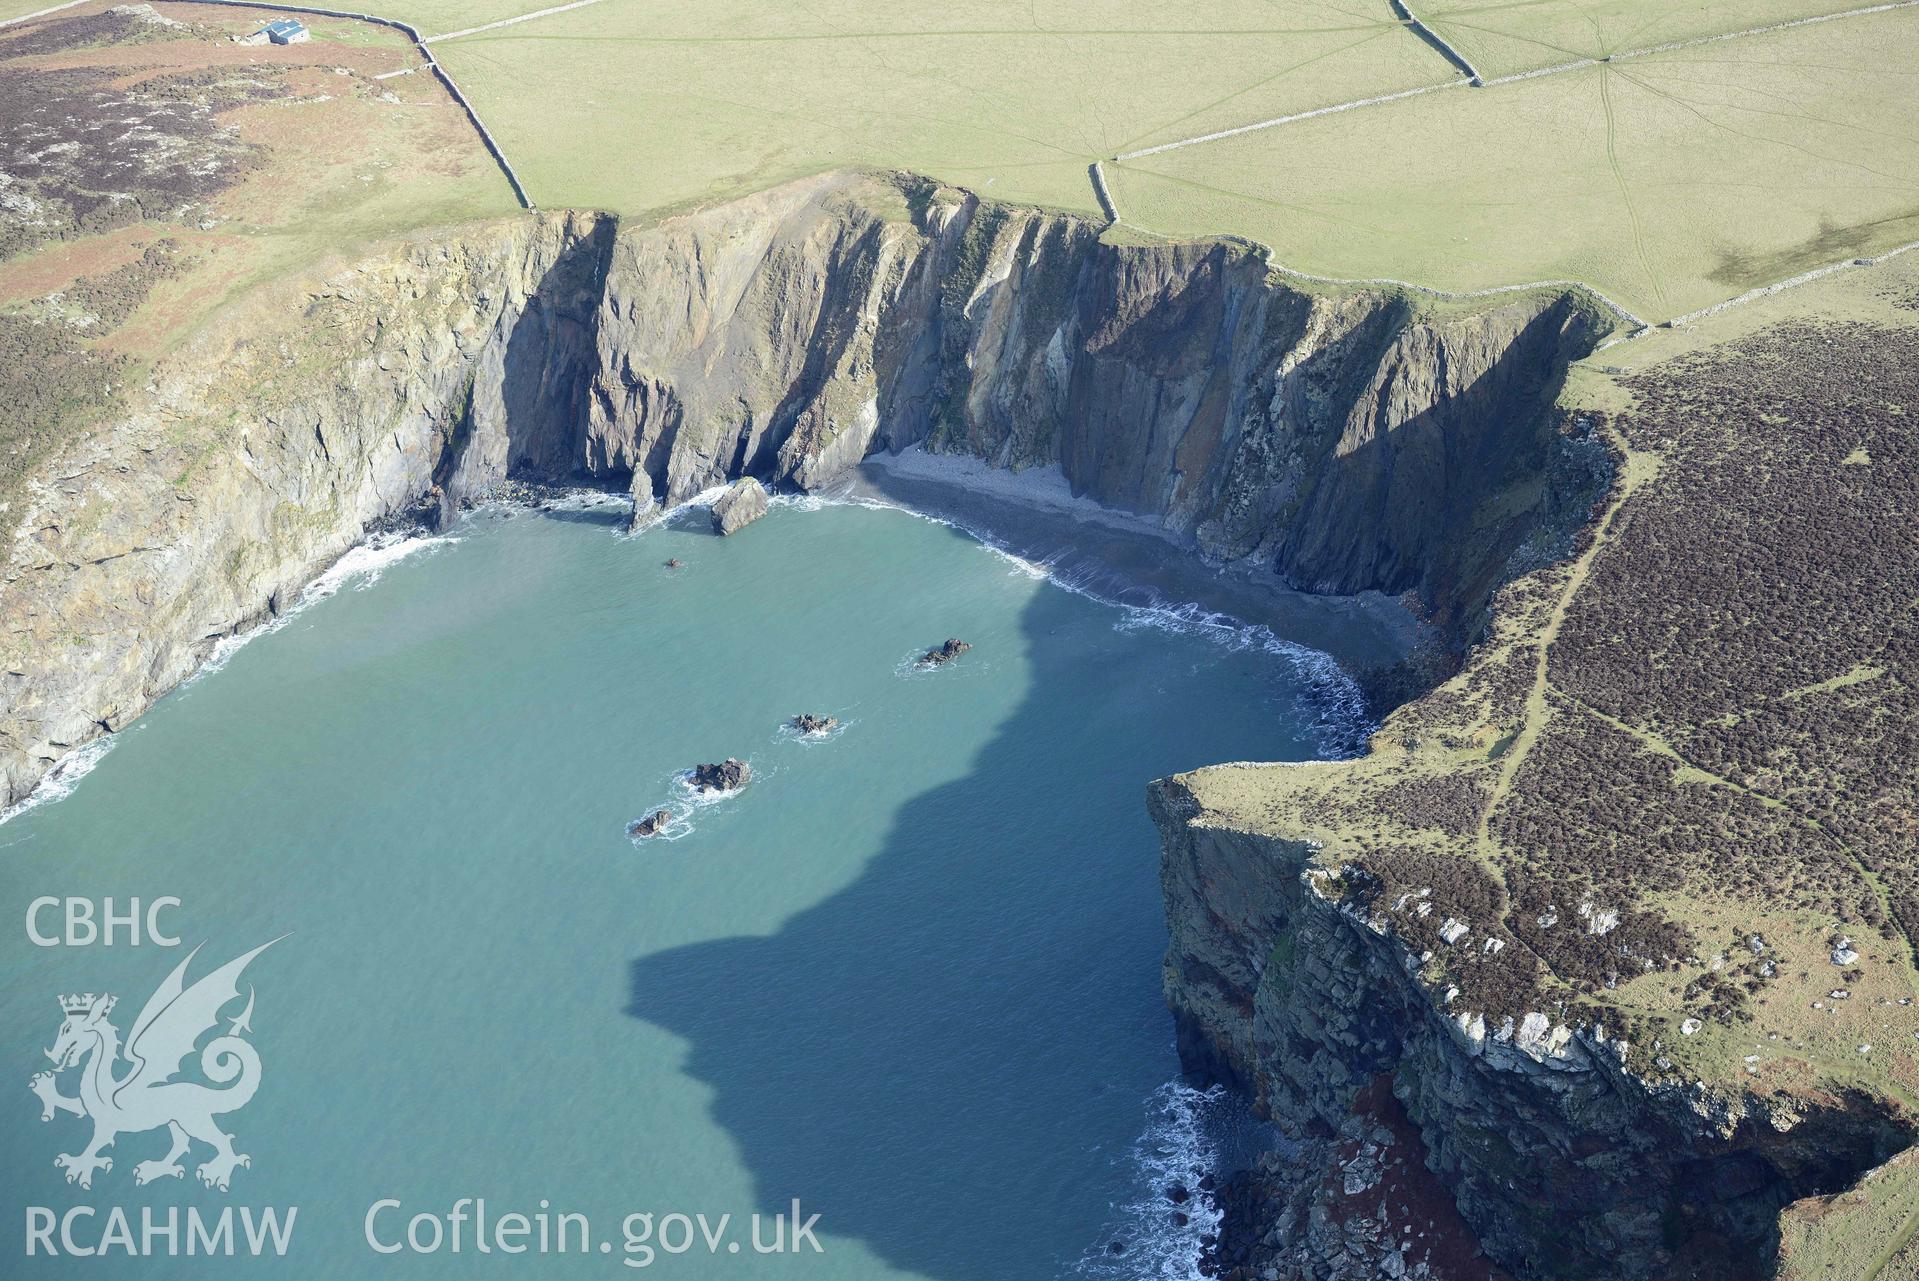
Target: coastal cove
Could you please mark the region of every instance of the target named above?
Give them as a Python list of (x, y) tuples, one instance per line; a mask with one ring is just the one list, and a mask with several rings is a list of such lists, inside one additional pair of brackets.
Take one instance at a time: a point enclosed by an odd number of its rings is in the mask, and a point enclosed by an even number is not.
[[(1147, 780), (1221, 759), (1303, 760), (1357, 745), (1356, 695), (1322, 654), (1212, 615), (1104, 602), (1062, 565), (1047, 572), (938, 521), (858, 502), (785, 500), (740, 536), (716, 539), (697, 505), (630, 536), (622, 503), (584, 499), (539, 510), (484, 504), (440, 536), (356, 550), (293, 610), (113, 737), (91, 773), (0, 826), (9, 902), (45, 895), (183, 900), (170, 919), (186, 946), (60, 951), (8, 937), (10, 1062), (37, 1063), (59, 1022), (53, 995), (80, 986), (119, 995), (122, 1027), (190, 946), (207, 940), (194, 975), (286, 933), (248, 972), (264, 1081), (256, 1100), (226, 1122), (252, 1160), (225, 1196), (186, 1178), (133, 1192), (133, 1165), (164, 1154), (163, 1134), (124, 1134), (90, 1192), (66, 1185), (51, 1158), (83, 1140), (74, 1117), (42, 1125), (30, 1101), (0, 1117), (0, 1145), (14, 1190), (27, 1204), (298, 1205), (301, 1217), (284, 1276), (358, 1276), (371, 1262), (362, 1217), (380, 1197), (442, 1215), (463, 1195), (504, 1211), (577, 1210), (613, 1245), (627, 1213), (731, 1215), (817, 1213), (822, 1255), (687, 1259), (682, 1274), (862, 1278), (1135, 1275), (1191, 1265), (1208, 1218), (1202, 1198), (1175, 1217), (1167, 1182), (1220, 1159), (1249, 1126), (1226, 1101), (1183, 1086), (1161, 988), (1159, 842), (1141, 800)], [(692, 808), (676, 775), (730, 755), (750, 763), (753, 780), (737, 794)], [(101, 1276), (209, 1276), (243, 1260), (96, 1260)], [(662, 805), (686, 811), (670, 839), (630, 840), (625, 825)], [(403, 1260), (410, 1276), (469, 1275), (472, 1261), (447, 1251)], [(615, 1262), (597, 1255), (529, 1263), (542, 1274), (608, 1275)], [(782, 726), (801, 711), (838, 717), (831, 736), (804, 741)], [(911, 660), (949, 635), (973, 648), (934, 672)], [(1365, 647), (1388, 644), (1377, 619), (1346, 628)]]

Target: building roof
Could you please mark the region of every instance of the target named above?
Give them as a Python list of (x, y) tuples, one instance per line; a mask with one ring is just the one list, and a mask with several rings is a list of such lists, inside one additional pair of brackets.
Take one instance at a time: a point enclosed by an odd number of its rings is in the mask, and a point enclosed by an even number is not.
[(261, 30), (271, 33), (288, 34), (304, 29), (304, 24), (297, 20), (288, 18), (275, 20), (266, 24)]

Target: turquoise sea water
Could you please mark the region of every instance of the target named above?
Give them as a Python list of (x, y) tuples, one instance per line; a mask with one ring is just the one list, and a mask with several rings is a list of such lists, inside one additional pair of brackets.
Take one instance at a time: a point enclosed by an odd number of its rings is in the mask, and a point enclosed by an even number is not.
[[(1324, 747), (1310, 664), (1249, 632), (1174, 626), (1064, 590), (956, 530), (896, 510), (787, 504), (735, 539), (714, 538), (697, 511), (630, 538), (617, 511), (481, 511), (447, 538), (355, 558), (310, 605), (174, 694), (122, 736), (70, 793), (0, 824), (0, 952), (7, 968), (0, 1036), (0, 1273), (111, 1278), (614, 1277), (640, 1271), (621, 1229), (627, 1214), (732, 1216), (718, 1245), (651, 1255), (648, 1271), (683, 1277), (932, 1278), (948, 1281), (1186, 1274), (1201, 1221), (1178, 1231), (1155, 1189), (1208, 1151), (1217, 1108), (1181, 1089), (1159, 984), (1164, 935), (1147, 779), (1216, 760), (1307, 758)], [(133, 1165), (164, 1154), (165, 1131), (121, 1135), (89, 1191), (67, 1184), (52, 1158), (81, 1148), (90, 1127), (68, 1114), (43, 1124), (27, 1083), (56, 1037), (60, 993), (112, 991), (121, 1033), (190, 945), (205, 941), (192, 978), (284, 933), (245, 973), (263, 1078), (256, 1098), (221, 1122), (251, 1159), (224, 1194), (186, 1177), (135, 1187)], [(77, 1243), (98, 1245), (111, 1207), (144, 1210), (299, 1207), (284, 1259), (156, 1257), (25, 1257), (32, 1206), (61, 1216), (78, 1205)], [(364, 1238), (368, 1208), (387, 1198), (375, 1235), (397, 1243), (413, 1213), (445, 1214), (460, 1197), (485, 1198), (488, 1215), (579, 1212), (592, 1228), (587, 1252), (478, 1255), (468, 1225), (461, 1252), (378, 1254)], [(37, 947), (26, 938), (27, 905), (39, 895), (183, 901), (160, 919), (186, 946)], [(673, 840), (632, 842), (625, 824), (660, 805), (685, 807), (677, 771), (731, 754), (751, 763), (752, 784), (676, 826)], [(823, 1250), (764, 1257), (751, 1249), (751, 1215), (785, 1212), (796, 1197)], [(845, 728), (823, 741), (796, 741), (781, 722), (805, 710), (839, 716)], [(908, 660), (950, 634), (974, 645), (951, 667), (922, 673)]]

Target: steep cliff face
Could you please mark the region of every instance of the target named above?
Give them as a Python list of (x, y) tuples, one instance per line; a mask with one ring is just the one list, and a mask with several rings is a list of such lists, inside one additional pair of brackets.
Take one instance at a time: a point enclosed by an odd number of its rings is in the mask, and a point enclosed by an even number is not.
[(17, 800), (66, 750), (128, 721), (195, 667), (215, 641), (264, 617), (373, 525), (424, 500), (442, 516), (515, 474), (628, 488), (671, 505), (736, 475), (814, 488), (874, 451), (920, 443), (1010, 467), (1057, 466), (1080, 494), (1157, 520), (1174, 540), (1318, 591), (1416, 590), (1449, 622), (1477, 609), (1509, 555), (1550, 513), (1556, 435), (1545, 410), (1565, 364), (1591, 341), (1590, 315), (1570, 297), (1544, 295), (1459, 315), (1421, 317), (1392, 295), (1304, 293), (1280, 282), (1253, 253), (1229, 245), (1114, 246), (1078, 219), (1009, 209), (915, 181), (835, 175), (643, 229), (588, 215), (543, 216), (412, 243), (267, 290), (165, 362), (148, 393), (47, 472), (15, 531), (0, 599), (8, 699), (0, 720), (0, 797)]
[(1312, 1186), (1367, 1087), (1384, 1081), (1419, 1133), (1425, 1159), (1491, 1258), (1521, 1277), (1751, 1277), (1769, 1273), (1780, 1209), (1800, 1197), (1834, 1192), (1905, 1145), (1903, 1128), (1865, 1099), (1650, 1085), (1628, 1070), (1623, 1045), (1596, 1028), (1566, 1028), (1539, 1014), (1495, 1035), (1458, 1020), (1388, 921), (1341, 897), (1306, 845), (1260, 831), (1236, 812), (1240, 777), (1285, 767), (1228, 765), (1160, 781), (1149, 788), (1149, 808), (1162, 836), (1170, 944), (1164, 973), (1184, 1064), (1233, 1085), (1309, 1141), (1302, 1156), (1280, 1171), (1263, 1207), (1229, 1229), (1254, 1240), (1257, 1264), (1278, 1263), (1281, 1276), (1372, 1276), (1396, 1241), (1361, 1243), (1328, 1228), (1324, 1204), (1310, 1211)]
[(592, 473), (637, 476), (637, 487), (670, 504), (741, 472), (808, 487), (823, 483), (873, 449), (920, 443), (1008, 467), (1057, 466), (1078, 494), (1157, 520), (1169, 534), (1222, 561), (1252, 560), (1298, 588), (1331, 592), (1417, 590), (1433, 609), (1459, 616), (1483, 603), (1510, 552), (1541, 522), (1558, 441), (1545, 411), (1567, 362), (1590, 346), (1596, 323), (1576, 299), (1550, 294), (1444, 317), (1420, 316), (1396, 296), (1304, 293), (1270, 274), (1256, 254), (1228, 244), (1113, 246), (1078, 219), (986, 205), (963, 193), (909, 185), (902, 195), (863, 179), (794, 186), (713, 214), (619, 237), (608, 274), (589, 424), (579, 465)]
[(456, 456), (478, 460), (508, 435), (541, 445), (571, 426), (547, 387), (581, 383), (577, 324), (553, 286), (573, 280), (582, 246), (594, 246), (611, 227), (591, 217), (549, 216), (413, 243), (257, 297), (160, 367), (147, 393), (115, 421), (103, 423), (39, 477), (12, 536), (1, 593), (0, 800), (17, 801), (67, 752), (105, 731), (119, 730), (203, 662), (216, 643), (280, 610), (319, 572), (378, 524), (420, 503)]

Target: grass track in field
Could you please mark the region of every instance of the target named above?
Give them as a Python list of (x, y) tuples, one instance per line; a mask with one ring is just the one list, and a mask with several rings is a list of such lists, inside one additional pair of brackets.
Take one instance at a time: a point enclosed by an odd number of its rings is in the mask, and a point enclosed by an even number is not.
[(1867, 7), (1873, 0), (1412, 0), (1414, 12), (1489, 77), (1510, 74), (1703, 36), (1753, 29), (1776, 23)]
[(911, 13), (869, 0), (841, 0), (802, 8), (754, 6), (727, 0), (695, 9), (645, 0), (610, 2), (437, 45), (435, 54), (459, 78), (544, 204), (596, 205), (638, 213), (757, 190), (780, 180), (839, 166), (900, 167), (972, 187), (987, 195), (1097, 213), (1086, 166), (1116, 151), (1410, 85), (1437, 83), (1453, 75), (1444, 61), (1393, 20), (1387, 0), (1293, 0), (1280, 4), (958, 4)]
[[(1196, 4), (971, 0), (910, 14), (872, 0), (825, 0), (796, 8), (723, 0), (696, 8), (649, 0), (609, 0), (554, 14), (551, 0), (397, 0), (383, 11), (432, 35), (538, 13), (539, 17), (434, 45), (503, 144), (537, 202), (652, 217), (838, 167), (913, 169), (999, 199), (1102, 215), (1087, 175), (1093, 160), (1382, 95), (1414, 96), (1106, 165), (1112, 195), (1130, 234), (1179, 237), (1233, 233), (1272, 244), (1284, 265), (1331, 277), (1390, 278), (1464, 292), (1536, 280), (1585, 280), (1650, 319), (1674, 317), (1831, 262), (1919, 239), (1919, 7), (1684, 48), (1469, 90), (1444, 58), (1395, 18), (1389, 0), (1201, 0)], [(1486, 74), (1858, 7), (1854, 0), (1424, 0), (1412, 10), (1461, 44)], [(1551, 55), (1506, 57), (1471, 40), (1489, 32)]]
[(1618, 62), (1485, 89), (1431, 95), (1106, 166), (1115, 200), (1127, 221), (1167, 236), (1236, 232), (1270, 244), (1285, 265), (1331, 276), (1399, 278), (1450, 290), (1473, 290), (1523, 280), (1568, 278), (1588, 281), (1642, 315), (1661, 320), (1829, 262), (1919, 238), (1919, 13), (1905, 10)]

